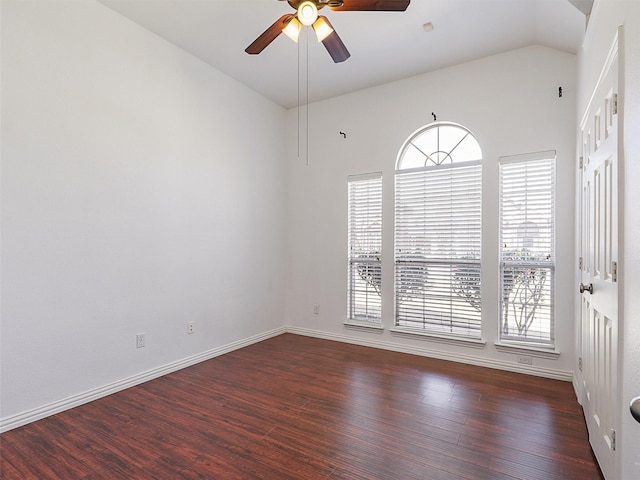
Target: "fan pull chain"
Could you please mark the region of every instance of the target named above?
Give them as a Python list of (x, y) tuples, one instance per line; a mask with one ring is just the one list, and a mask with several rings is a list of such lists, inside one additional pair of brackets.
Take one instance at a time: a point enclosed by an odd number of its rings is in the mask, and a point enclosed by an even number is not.
[(297, 46), (297, 158), (300, 158), (300, 44), (298, 41)]
[[(306, 86), (305, 99), (305, 130), (306, 140), (305, 155), (306, 157), (305, 162), (306, 166), (309, 166), (309, 54), (308, 27), (305, 31), (306, 54), (305, 63), (305, 70), (306, 78), (305, 82)], [(300, 47), (300, 42), (298, 42), (297, 59), (297, 143), (297, 158), (300, 158), (301, 142), (300, 138), (301, 126), (301, 116), (300, 112), (301, 108), (301, 70)]]
[(309, 32), (310, 28), (308, 26), (306, 29), (306, 94), (306, 132), (306, 166), (309, 166)]

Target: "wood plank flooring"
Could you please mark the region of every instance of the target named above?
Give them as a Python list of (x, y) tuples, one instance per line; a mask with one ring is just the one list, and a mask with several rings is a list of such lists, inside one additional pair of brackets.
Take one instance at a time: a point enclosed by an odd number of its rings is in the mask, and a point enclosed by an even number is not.
[(0, 476), (4, 479), (225, 479), (472, 480), (602, 480), (589, 446), (583, 417), (570, 383), (505, 372), (294, 335), (288, 333), (205, 362), (3, 434), (0, 438)]

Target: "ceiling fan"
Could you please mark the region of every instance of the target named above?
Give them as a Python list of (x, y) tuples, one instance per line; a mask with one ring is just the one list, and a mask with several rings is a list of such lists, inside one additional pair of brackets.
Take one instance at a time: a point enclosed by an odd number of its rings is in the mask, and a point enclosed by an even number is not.
[(286, 14), (281, 17), (264, 32), (249, 46), (244, 50), (249, 54), (258, 54), (282, 33), (284, 33), (297, 43), (302, 26), (312, 26), (318, 39), (325, 47), (335, 63), (343, 62), (351, 56), (349, 52), (327, 18), (317, 14), (322, 8), (327, 7), (335, 11), (405, 11), (410, 3), (410, 0), (286, 0), (292, 8), (296, 9), (296, 14)]

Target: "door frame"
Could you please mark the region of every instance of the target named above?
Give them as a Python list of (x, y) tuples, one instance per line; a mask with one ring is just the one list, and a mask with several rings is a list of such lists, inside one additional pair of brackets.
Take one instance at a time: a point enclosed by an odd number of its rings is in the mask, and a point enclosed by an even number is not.
[[(617, 78), (614, 88), (617, 93), (617, 112), (616, 161), (617, 175), (614, 194), (617, 207), (615, 222), (617, 226), (617, 260), (618, 277), (617, 282), (616, 315), (617, 319), (616, 368), (615, 386), (613, 390), (614, 405), (613, 428), (617, 434), (616, 447), (611, 460), (611, 478), (616, 479), (622, 470), (621, 459), (621, 417), (629, 413), (617, 402), (621, 395), (623, 380), (623, 361), (624, 357), (623, 346), (624, 316), (622, 299), (624, 295), (622, 278), (623, 268), (623, 227), (624, 209), (623, 144), (624, 124), (623, 117), (624, 73), (623, 26), (619, 26), (615, 34), (610, 48), (601, 70), (600, 75), (591, 92), (591, 96), (578, 125), (576, 165), (578, 173), (576, 180), (576, 233), (575, 246), (578, 253), (576, 256), (575, 285), (582, 283), (585, 274), (583, 262), (587, 261), (586, 240), (583, 236), (585, 219), (583, 191), (584, 175), (583, 162), (586, 161), (585, 142), (583, 132), (589, 121), (595, 101), (601, 101), (596, 96), (610, 70), (617, 60)], [(583, 361), (585, 353), (583, 315), (582, 294), (576, 290), (574, 304), (576, 309), (575, 336), (575, 362), (573, 383), (578, 402), (584, 407), (586, 402), (585, 375)]]

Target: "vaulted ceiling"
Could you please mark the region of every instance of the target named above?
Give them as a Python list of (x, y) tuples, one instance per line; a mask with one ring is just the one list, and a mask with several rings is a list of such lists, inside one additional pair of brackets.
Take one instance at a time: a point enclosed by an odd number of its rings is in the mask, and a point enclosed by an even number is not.
[[(296, 106), (300, 98), (313, 102), (521, 47), (536, 44), (575, 54), (580, 46), (585, 26), (585, 14), (567, 0), (413, 0), (405, 12), (372, 12), (323, 10), (351, 53), (351, 57), (343, 63), (334, 63), (322, 44), (318, 43), (312, 30), (304, 29), (297, 44), (282, 34), (259, 55), (248, 55), (244, 50), (252, 41), (281, 16), (293, 11), (286, 1), (270, 0), (98, 0), (107, 6), (169, 41), (288, 109)], [(426, 33), (423, 24), (432, 22), (433, 30)]]

